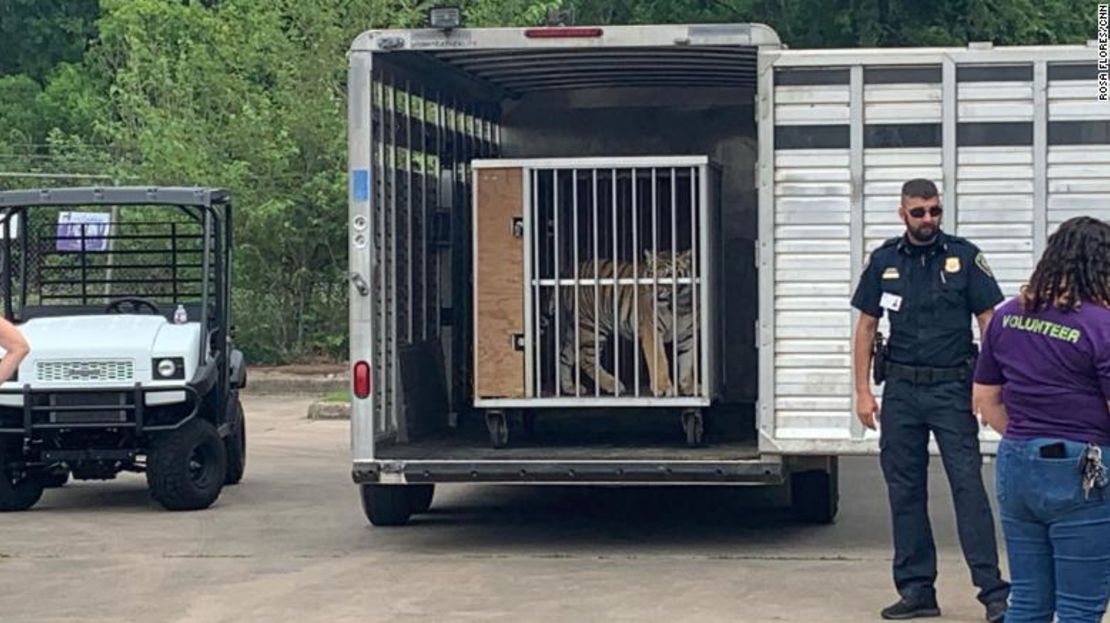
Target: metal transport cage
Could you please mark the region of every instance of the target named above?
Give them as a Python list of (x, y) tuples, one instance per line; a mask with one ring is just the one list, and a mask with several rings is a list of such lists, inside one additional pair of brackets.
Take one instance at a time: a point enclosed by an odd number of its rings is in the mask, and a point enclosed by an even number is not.
[(718, 173), (705, 156), (677, 157), (571, 158), (473, 161), (475, 406), (494, 408), (605, 406), (705, 407), (711, 403), (716, 385), (714, 348), (716, 334), (715, 241)]

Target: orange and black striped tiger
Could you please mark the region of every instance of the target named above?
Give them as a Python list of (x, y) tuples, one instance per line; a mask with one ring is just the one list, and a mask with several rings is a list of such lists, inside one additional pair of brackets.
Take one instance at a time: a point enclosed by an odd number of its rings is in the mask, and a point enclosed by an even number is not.
[[(678, 253), (645, 251), (642, 262), (636, 268), (631, 261), (591, 260), (578, 265), (577, 277), (589, 281), (577, 288), (577, 315), (575, 308), (575, 288), (560, 286), (563, 314), (577, 320), (577, 351), (574, 326), (570, 325), (560, 335), (559, 380), (562, 395), (576, 396), (575, 361), (579, 364), (582, 375), (590, 377), (603, 393), (629, 395), (623, 383), (600, 364), (600, 354), (615, 332), (613, 322), (615, 316), (620, 336), (630, 340), (638, 339), (646, 360), (652, 394), (659, 396), (675, 394), (665, 343), (673, 343), (679, 366), (679, 389), (682, 395), (695, 394), (693, 372), (695, 343), (692, 289), (691, 284), (680, 284), (673, 290), (671, 277), (690, 278), (693, 272), (691, 251), (687, 250)], [(637, 268), (640, 278), (653, 278), (658, 273), (657, 288), (650, 283), (617, 285), (617, 298), (613, 299), (614, 283), (604, 283), (608, 279), (633, 279)], [(548, 302), (548, 315), (554, 316), (554, 296)], [(592, 281), (596, 275), (600, 284), (595, 290)], [(653, 305), (653, 294), (658, 295)]]

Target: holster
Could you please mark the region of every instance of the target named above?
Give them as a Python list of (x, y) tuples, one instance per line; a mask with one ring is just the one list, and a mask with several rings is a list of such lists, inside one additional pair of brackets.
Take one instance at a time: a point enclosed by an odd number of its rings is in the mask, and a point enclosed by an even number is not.
[(873, 343), (872, 356), (872, 374), (873, 380), (876, 385), (880, 385), (884, 383), (886, 376), (886, 366), (888, 351), (883, 336), (881, 332), (877, 332)]

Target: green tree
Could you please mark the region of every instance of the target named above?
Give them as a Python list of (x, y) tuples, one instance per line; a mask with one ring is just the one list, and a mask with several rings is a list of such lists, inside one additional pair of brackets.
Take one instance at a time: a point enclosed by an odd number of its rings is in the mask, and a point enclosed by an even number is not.
[(619, 24), (632, 23), (757, 22), (768, 24), (776, 30), (784, 42), (794, 48), (825, 48), (829, 47), (959, 45), (978, 40), (992, 41), (1000, 45), (1070, 43), (1080, 43), (1091, 37), (1095, 26), (1094, 11), (1086, 0), (689, 0), (679, 2), (664, 0), (564, 0), (561, 5), (575, 9), (579, 23)]
[(87, 44), (95, 35), (95, 21), (98, 16), (98, 0), (4, 0), (0, 5), (0, 75), (24, 73), (37, 81), (43, 81), (49, 72), (59, 61), (80, 61)]

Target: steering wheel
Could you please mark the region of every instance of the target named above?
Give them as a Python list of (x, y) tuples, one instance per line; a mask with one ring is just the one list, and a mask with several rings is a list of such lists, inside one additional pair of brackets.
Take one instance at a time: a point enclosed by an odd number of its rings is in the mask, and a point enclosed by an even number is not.
[(135, 313), (140, 313), (140, 310), (144, 310), (150, 314), (155, 315), (161, 315), (161, 311), (156, 304), (146, 299), (138, 297), (123, 297), (110, 300), (105, 307), (105, 313), (112, 314)]

